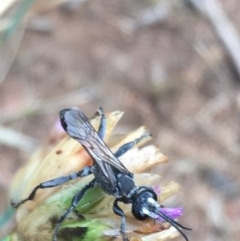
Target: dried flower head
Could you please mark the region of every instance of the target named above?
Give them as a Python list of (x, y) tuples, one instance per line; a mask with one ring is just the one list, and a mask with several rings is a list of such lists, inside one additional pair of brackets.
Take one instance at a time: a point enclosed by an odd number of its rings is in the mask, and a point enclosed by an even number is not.
[[(39, 183), (61, 176), (65, 176), (78, 171), (91, 164), (92, 160), (79, 143), (65, 135), (58, 128), (55, 132), (57, 137), (62, 140), (54, 146), (56, 139), (52, 138), (44, 147), (40, 148), (20, 170), (14, 178), (11, 190), (11, 199), (18, 202), (26, 198), (29, 194)], [(7, 236), (4, 240), (13, 241), (43, 240), (47, 241), (52, 239), (54, 227), (58, 219), (71, 204), (72, 197), (92, 179), (92, 175), (71, 181), (66, 184), (57, 187), (38, 190), (36, 196), (33, 200), (26, 202), (19, 207), (16, 212), (16, 220), (17, 224), (15, 232)], [(74, 211), (70, 214), (65, 222), (61, 225), (58, 240), (121, 240), (119, 233), (119, 217), (113, 214), (112, 209), (112, 205), (114, 197), (107, 195), (98, 187), (94, 187), (86, 193)], [(132, 216), (130, 204), (121, 206), (127, 217), (127, 228), (128, 236), (131, 241), (166, 240), (178, 235), (177, 229), (182, 235), (181, 226), (174, 220), (182, 214), (182, 208), (165, 208), (151, 198), (147, 198), (142, 213), (152, 218), (141, 221), (137, 220)], [(167, 162), (167, 158), (161, 153), (157, 147), (151, 145), (143, 148), (135, 147), (129, 151), (120, 158), (121, 162), (126, 166), (129, 171), (134, 173), (134, 180), (138, 186), (152, 186), (157, 194), (160, 203), (176, 193), (179, 189), (179, 185), (173, 182), (164, 187), (159, 187), (160, 175), (145, 172), (158, 164)], [(118, 110), (107, 115), (107, 124), (106, 133), (104, 140), (113, 152), (117, 150), (121, 145), (134, 139), (146, 132), (146, 128), (142, 127), (120, 138), (112, 133), (118, 121), (122, 117), (123, 113)], [(92, 126), (97, 129), (100, 121), (99, 116), (95, 116), (91, 121)], [(148, 141), (150, 137), (147, 137), (138, 143), (138, 147)]]

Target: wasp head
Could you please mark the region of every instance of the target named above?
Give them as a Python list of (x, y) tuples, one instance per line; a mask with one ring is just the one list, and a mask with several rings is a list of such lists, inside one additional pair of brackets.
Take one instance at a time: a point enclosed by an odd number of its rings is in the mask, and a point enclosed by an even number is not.
[(149, 218), (151, 218), (159, 222), (167, 221), (165, 222), (167, 222), (177, 229), (178, 232), (184, 237), (186, 241), (188, 241), (188, 239), (181, 229), (191, 230), (192, 229), (182, 226), (181, 224), (174, 220), (176, 218), (182, 215), (182, 208), (166, 208), (160, 205), (157, 201), (157, 195), (152, 188), (143, 186), (138, 188), (134, 197), (132, 205), (132, 213), (136, 219), (143, 220)]

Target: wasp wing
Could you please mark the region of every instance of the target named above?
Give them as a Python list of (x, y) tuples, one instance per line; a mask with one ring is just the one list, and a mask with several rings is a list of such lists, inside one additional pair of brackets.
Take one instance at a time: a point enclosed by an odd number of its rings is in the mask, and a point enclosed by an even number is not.
[(88, 119), (84, 113), (78, 109), (65, 109), (60, 112), (60, 117), (61, 123), (63, 127), (68, 134), (70, 136), (79, 142), (86, 150), (92, 158), (95, 164), (99, 166), (105, 176), (111, 180), (115, 180), (115, 176), (113, 172), (112, 167), (116, 169), (125, 174), (131, 174), (122, 163), (114, 155), (104, 142), (99, 136), (96, 131), (89, 122)]

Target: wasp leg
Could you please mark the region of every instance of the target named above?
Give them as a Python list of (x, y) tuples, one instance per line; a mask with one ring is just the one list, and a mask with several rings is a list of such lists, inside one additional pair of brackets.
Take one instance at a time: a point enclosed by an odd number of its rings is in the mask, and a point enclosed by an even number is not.
[(119, 158), (121, 156), (128, 151), (133, 147), (136, 145), (143, 139), (150, 136), (150, 133), (148, 132), (143, 133), (140, 137), (139, 137), (132, 141), (122, 145), (123, 146), (119, 147), (119, 149), (114, 153), (115, 157)]
[(78, 172), (70, 174), (71, 175), (59, 177), (45, 182), (40, 183), (39, 185), (34, 188), (28, 197), (24, 199), (19, 202), (15, 203), (12, 199), (11, 204), (11, 205), (16, 208), (25, 202), (29, 200), (33, 200), (35, 197), (37, 190), (40, 189), (55, 187), (63, 184), (71, 180), (75, 179), (79, 177), (83, 177), (88, 175), (92, 173), (91, 168), (92, 167), (87, 166), (82, 170)]
[(74, 196), (72, 200), (71, 205), (63, 215), (59, 218), (54, 230), (53, 239), (53, 241), (57, 241), (57, 235), (59, 231), (60, 226), (62, 223), (66, 218), (71, 211), (78, 205), (86, 191), (91, 188), (95, 186), (96, 182), (96, 179), (93, 179), (92, 181), (85, 186)]
[[(150, 136), (150, 134), (149, 132), (145, 132), (139, 137), (134, 140), (123, 145), (117, 150), (114, 154), (117, 158), (124, 154), (125, 153), (140, 142), (143, 139)], [(102, 139), (104, 138), (106, 131), (106, 127), (107, 123), (105, 115), (102, 107), (99, 107), (99, 108), (97, 112), (101, 119), (100, 120), (100, 124), (97, 132), (98, 132), (99, 137)]]
[(128, 241), (128, 239), (126, 233), (126, 220), (125, 215), (123, 211), (118, 205), (118, 200), (116, 199), (113, 204), (113, 212), (117, 215), (121, 217), (121, 224), (120, 231), (122, 235), (123, 239), (123, 241)]
[(106, 125), (107, 123), (105, 115), (102, 107), (99, 107), (98, 111), (97, 112), (99, 115), (101, 119), (100, 120), (100, 124), (97, 132), (100, 138), (103, 139), (105, 135), (106, 131)]

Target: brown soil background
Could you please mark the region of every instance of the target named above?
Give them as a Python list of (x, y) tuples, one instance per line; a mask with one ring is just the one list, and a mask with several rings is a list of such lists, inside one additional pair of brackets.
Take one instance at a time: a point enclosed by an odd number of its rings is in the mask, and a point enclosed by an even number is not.
[[(153, 134), (153, 141), (169, 159), (169, 163), (153, 171), (162, 174), (163, 184), (173, 180), (181, 184), (182, 188), (174, 200), (174, 204), (184, 207), (185, 212), (180, 222), (194, 229), (188, 235), (190, 241), (239, 240), (240, 232), (239, 157), (240, 130), (239, 126), (240, 102), (239, 79), (227, 54), (210, 23), (202, 16), (181, 1), (160, 1), (167, 6), (172, 4), (167, 15), (155, 23), (145, 25), (141, 24), (142, 14), (157, 2), (130, 0), (126, 1), (108, 0), (92, 0), (71, 8), (56, 7), (47, 9), (42, 6), (35, 6), (32, 16), (26, 24), (24, 33), (13, 63), (7, 75), (0, 85), (0, 95), (1, 125), (15, 130), (35, 139), (39, 146), (48, 137), (51, 129), (58, 117), (58, 111), (66, 107), (79, 106), (91, 117), (100, 104), (106, 111), (123, 110), (125, 114), (120, 126), (120, 130), (129, 131), (141, 125), (147, 126)], [(0, 211), (3, 212), (8, 204), (8, 190), (14, 173), (28, 158), (32, 152), (10, 147), (2, 144), (0, 148), (1, 157), (0, 186)], [(240, 28), (239, 2), (235, 0), (221, 0), (225, 10), (238, 32)], [(19, 29), (1, 49), (1, 63), (7, 62), (12, 57), (12, 50), (21, 37)], [(43, 24), (43, 30), (39, 29), (38, 23)]]

